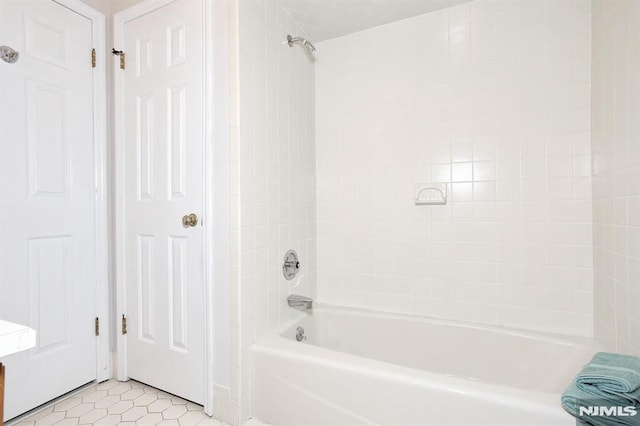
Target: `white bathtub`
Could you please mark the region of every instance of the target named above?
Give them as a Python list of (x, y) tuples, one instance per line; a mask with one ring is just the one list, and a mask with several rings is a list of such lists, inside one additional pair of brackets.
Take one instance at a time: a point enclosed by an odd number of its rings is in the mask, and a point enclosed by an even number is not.
[[(251, 415), (276, 426), (381, 424), (388, 425), (575, 425), (575, 420), (560, 407), (560, 395), (575, 375), (599, 348), (590, 340), (416, 317), (325, 306), (320, 306), (302, 320), (262, 339), (251, 347)], [(297, 325), (304, 328), (307, 340), (298, 343), (295, 338)]]

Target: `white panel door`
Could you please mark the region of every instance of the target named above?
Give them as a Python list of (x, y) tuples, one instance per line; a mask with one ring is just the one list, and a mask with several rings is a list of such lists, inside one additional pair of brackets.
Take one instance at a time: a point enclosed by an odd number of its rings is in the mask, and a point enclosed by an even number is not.
[(203, 233), (200, 219), (195, 227), (183, 227), (182, 217), (193, 213), (200, 217), (203, 211), (203, 37), (202, 30), (203, 2), (199, 0), (177, 0), (163, 7), (124, 24), (122, 37), (126, 59), (126, 68), (115, 72), (122, 72), (123, 119), (126, 190), (124, 230), (126, 261), (127, 366), (129, 377), (199, 403), (204, 401), (204, 333)]
[(20, 52), (19, 60), (12, 65), (0, 60), (0, 265), (0, 318), (30, 326), (37, 330), (37, 346), (32, 350), (0, 359), (6, 366), (5, 418), (9, 419), (88, 382), (96, 379), (96, 339), (93, 326), (96, 310), (95, 190), (91, 51), (92, 29), (89, 20), (50, 0), (0, 0), (0, 45), (7, 45)]

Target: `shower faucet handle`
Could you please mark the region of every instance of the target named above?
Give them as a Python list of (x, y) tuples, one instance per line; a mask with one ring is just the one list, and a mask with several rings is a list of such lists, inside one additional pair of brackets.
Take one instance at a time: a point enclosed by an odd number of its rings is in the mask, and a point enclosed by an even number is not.
[(289, 250), (285, 255), (284, 260), (282, 267), (284, 277), (288, 280), (292, 280), (296, 275), (299, 271), (300, 267), (300, 264), (297, 253), (293, 250)]
[(284, 265), (288, 268), (292, 268), (299, 269), (300, 265), (300, 262), (297, 260), (286, 260), (284, 263)]

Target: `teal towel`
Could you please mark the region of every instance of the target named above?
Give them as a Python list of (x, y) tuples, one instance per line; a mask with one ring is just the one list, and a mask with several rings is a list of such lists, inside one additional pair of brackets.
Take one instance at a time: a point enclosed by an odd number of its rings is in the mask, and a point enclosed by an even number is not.
[(596, 397), (605, 399), (615, 404), (624, 405), (636, 405), (640, 403), (640, 358), (627, 355), (601, 352), (596, 354), (577, 376), (575, 380), (578, 388)]
[[(581, 417), (579, 407), (588, 404), (593, 404), (599, 406), (618, 406), (619, 404), (614, 403), (600, 399), (595, 399), (593, 395), (586, 392), (577, 387), (574, 381), (565, 391), (561, 398), (561, 402), (564, 409), (570, 414), (575, 417), (578, 425), (607, 426), (638, 426), (638, 421), (637, 416), (629, 417), (590, 416), (586, 414)], [(640, 407), (636, 406), (640, 410)]]

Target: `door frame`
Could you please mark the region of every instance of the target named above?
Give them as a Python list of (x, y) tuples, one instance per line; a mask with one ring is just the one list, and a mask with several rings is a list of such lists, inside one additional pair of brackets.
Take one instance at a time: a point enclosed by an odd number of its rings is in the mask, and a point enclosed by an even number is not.
[(109, 245), (109, 219), (108, 180), (107, 113), (106, 64), (106, 18), (104, 14), (89, 6), (81, 0), (51, 0), (90, 20), (92, 25), (92, 33), (93, 47), (96, 51), (96, 66), (92, 72), (93, 100), (94, 180), (95, 190), (94, 218), (95, 228), (96, 260), (96, 298), (95, 302), (96, 316), (101, 319), (100, 324), (100, 332), (96, 339), (96, 382), (108, 380), (112, 375), (112, 370), (110, 354), (110, 312), (109, 271), (111, 263)]
[[(214, 87), (216, 80), (214, 72), (225, 72), (213, 58), (213, 49), (217, 36), (214, 32), (215, 1), (203, 0), (203, 85), (204, 89), (203, 104), (204, 136), (202, 141), (204, 154), (203, 169), (204, 184), (203, 193), (203, 213), (202, 217), (203, 231), (204, 338), (204, 363), (203, 367), (204, 381), (204, 412), (209, 415), (214, 415), (214, 375), (215, 349), (214, 342), (225, 348), (230, 347), (228, 342), (215, 342), (214, 324), (215, 280), (224, 280), (228, 286), (228, 266), (229, 240), (228, 219), (228, 192), (220, 188), (221, 182), (229, 182), (228, 169), (224, 167), (228, 160), (228, 147), (226, 136), (214, 141), (214, 133), (220, 135), (220, 130), (229, 124), (225, 121), (224, 108), (214, 108)], [(126, 313), (126, 249), (124, 227), (119, 225), (125, 223), (126, 199), (126, 157), (124, 147), (124, 98), (123, 89), (124, 79), (119, 66), (119, 60), (113, 60), (114, 79), (115, 165), (115, 226), (117, 313), (117, 325)], [(113, 18), (114, 48), (121, 49), (124, 44), (124, 24), (178, 0), (146, 0), (115, 14)], [(117, 380), (128, 381), (126, 336), (119, 331), (117, 335)], [(213, 221), (221, 222), (222, 217), (222, 223), (214, 236)], [(225, 94), (221, 93), (222, 98), (226, 99)]]

